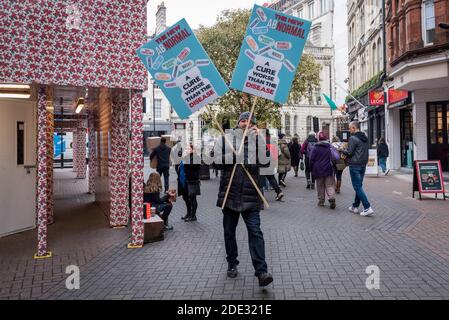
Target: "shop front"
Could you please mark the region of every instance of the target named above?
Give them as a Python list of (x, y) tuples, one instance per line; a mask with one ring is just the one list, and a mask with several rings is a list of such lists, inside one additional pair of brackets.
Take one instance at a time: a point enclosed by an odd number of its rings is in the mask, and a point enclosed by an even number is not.
[(443, 101), (439, 102), (427, 102), (427, 117), (428, 139), (428, 158), (434, 160), (441, 160), (442, 171), (449, 171), (449, 101)]

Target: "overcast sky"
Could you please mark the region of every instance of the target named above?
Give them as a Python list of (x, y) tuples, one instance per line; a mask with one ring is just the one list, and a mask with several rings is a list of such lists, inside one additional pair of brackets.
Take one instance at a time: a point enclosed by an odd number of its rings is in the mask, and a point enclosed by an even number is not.
[[(255, 4), (262, 5), (267, 2), (272, 2), (265, 0), (225, 0), (220, 1), (212, 0), (163, 0), (167, 9), (167, 27), (173, 24), (184, 17), (194, 30), (201, 25), (210, 26), (214, 24), (219, 13), (225, 9), (246, 8), (251, 8)], [(334, 21), (334, 38), (336, 57), (336, 81), (345, 88), (344, 80), (347, 76), (347, 46), (346, 15), (346, 0), (334, 0), (334, 12), (335, 16)], [(157, 5), (163, 1), (161, 0), (149, 1), (148, 2), (148, 33), (152, 35), (155, 25), (155, 14)], [(337, 86), (337, 93), (336, 104), (343, 104), (346, 93)]]

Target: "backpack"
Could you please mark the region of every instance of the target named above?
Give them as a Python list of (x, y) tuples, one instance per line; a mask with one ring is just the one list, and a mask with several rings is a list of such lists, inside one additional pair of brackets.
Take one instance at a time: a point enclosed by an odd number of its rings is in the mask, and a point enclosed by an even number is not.
[(310, 157), (310, 155), (313, 148), (316, 143), (317, 142), (312, 141), (308, 141), (307, 147), (306, 150), (306, 154), (309, 159)]

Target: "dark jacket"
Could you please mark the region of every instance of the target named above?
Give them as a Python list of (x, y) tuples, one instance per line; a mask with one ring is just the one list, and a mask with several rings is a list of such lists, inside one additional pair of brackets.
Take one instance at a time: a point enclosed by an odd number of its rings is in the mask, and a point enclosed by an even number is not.
[(368, 161), (369, 155), (369, 148), (368, 139), (365, 133), (359, 131), (350, 137), (348, 143), (348, 148), (342, 152), (348, 157), (348, 166), (366, 166)]
[(332, 176), (334, 175), (334, 167), (333, 163), (339, 159), (339, 154), (331, 145), (331, 144), (325, 141), (320, 141), (314, 145), (314, 147), (310, 155), (309, 162), (311, 170), (313, 177), (318, 178)]
[(150, 160), (151, 160), (155, 157), (156, 157), (158, 161), (157, 166), (157, 170), (159, 171), (170, 168), (170, 160), (171, 148), (165, 144), (160, 144), (159, 146), (154, 149), (150, 156)]
[(309, 143), (314, 143), (314, 144), (318, 142), (318, 141), (315, 136), (311, 136), (313, 135), (309, 136), (303, 144), (301, 148), (301, 153), (305, 155), (305, 158), (307, 161), (310, 156), (307, 151)]
[[(238, 164), (234, 176), (226, 203), (225, 207), (233, 211), (242, 212), (252, 210), (258, 211), (263, 210), (263, 203), (256, 189), (242, 167), (244, 165), (255, 182), (259, 183), (260, 167), (268, 167), (270, 163), (262, 164), (259, 158), (259, 149), (265, 150), (268, 160), (270, 156), (269, 148), (266, 147), (266, 143), (258, 140), (256, 147), (257, 152), (250, 157), (254, 160), (249, 161), (248, 152), (248, 139), (246, 137), (243, 150), (244, 157), (243, 164)], [(217, 206), (221, 207), (224, 201), (224, 197), (230, 180), (234, 165), (225, 163), (225, 158), (230, 157), (235, 163), (237, 157), (225, 154), (225, 138), (223, 137), (216, 142), (218, 142), (215, 149), (215, 160), (220, 157), (222, 162), (216, 164), (222, 171), (217, 202)], [(228, 141), (234, 141), (234, 148), (238, 150), (235, 146), (237, 140), (239, 145), (243, 136), (236, 135), (235, 141), (230, 135)]]
[(377, 149), (377, 153), (379, 158), (385, 158), (389, 157), (389, 150), (387, 144), (383, 143), (379, 143)]
[(294, 168), (295, 167), (299, 166), (299, 162), (301, 157), (301, 147), (299, 143), (297, 142), (292, 142), (289, 144), (289, 148), (291, 159), (291, 164)]
[[(201, 165), (200, 164), (201, 158), (197, 155), (191, 154), (188, 162), (186, 157), (181, 160), (184, 162), (184, 171), (186, 179), (186, 184), (182, 187), (179, 177), (180, 173), (179, 168), (180, 170), (180, 165), (175, 166), (176, 173), (178, 174), (178, 195), (183, 196), (183, 195), (188, 196), (189, 194), (189, 190), (199, 190), (198, 186), (200, 185), (200, 169)], [(201, 193), (195, 191), (195, 195), (198, 195)], [(192, 193), (189, 195), (194, 195)]]
[(168, 195), (167, 194), (161, 197), (159, 192), (153, 192), (151, 193), (144, 193), (144, 203), (151, 203), (151, 205), (158, 205), (162, 204), (167, 203), (168, 199)]

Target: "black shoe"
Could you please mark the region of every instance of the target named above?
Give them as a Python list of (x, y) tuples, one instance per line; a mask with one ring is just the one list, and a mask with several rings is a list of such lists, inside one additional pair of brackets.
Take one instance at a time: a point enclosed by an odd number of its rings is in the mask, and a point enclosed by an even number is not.
[(311, 186), (312, 191), (313, 190), (315, 189), (315, 185), (313, 183)]
[(197, 217), (195, 216), (189, 216), (191, 217), (187, 217), (184, 221), (186, 222), (197, 221)]
[(164, 225), (164, 231), (168, 231), (173, 230), (173, 226), (166, 224), (168, 225)]
[(276, 197), (276, 201), (281, 201), (281, 200), (284, 196), (285, 195), (281, 192), (279, 192)]
[(257, 276), (259, 281), (259, 286), (263, 287), (266, 286), (272, 282), (273, 282), (273, 278), (271, 274), (269, 273), (263, 273)]
[(184, 220), (188, 218), (189, 216), (188, 212), (185, 216), (181, 217), (182, 220)]
[(311, 188), (311, 184), (309, 183), (308, 182), (306, 189), (310, 189)]
[(238, 274), (237, 267), (235, 266), (229, 266), (227, 272), (227, 276), (230, 278), (236, 278)]

